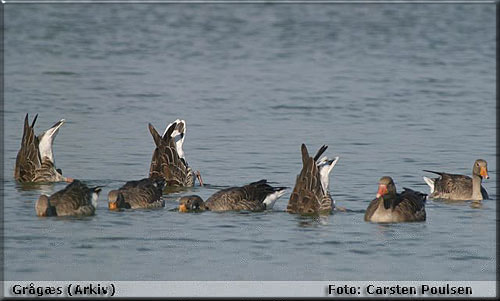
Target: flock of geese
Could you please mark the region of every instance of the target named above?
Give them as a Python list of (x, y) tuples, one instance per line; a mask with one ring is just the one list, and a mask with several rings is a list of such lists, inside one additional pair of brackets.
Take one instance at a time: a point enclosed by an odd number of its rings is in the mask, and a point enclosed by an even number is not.
[[(14, 176), (17, 181), (25, 183), (60, 182), (64, 181), (69, 183), (65, 188), (49, 196), (42, 194), (36, 202), (35, 209), (37, 216), (83, 216), (95, 214), (97, 202), (101, 187), (89, 187), (80, 181), (63, 176), (61, 169), (56, 169), (52, 147), (55, 138), (65, 119), (61, 120), (40, 135), (36, 136), (34, 130), (37, 114), (30, 125), (28, 113), (26, 114), (21, 147), (17, 155)], [(149, 129), (155, 144), (148, 178), (126, 182), (121, 188), (108, 192), (108, 208), (112, 210), (146, 208), (161, 208), (166, 205), (162, 197), (164, 187), (191, 187), (195, 185), (196, 179), (202, 187), (203, 181), (199, 171), (193, 171), (186, 161), (183, 147), (186, 131), (186, 121), (178, 119), (168, 125), (161, 136), (150, 123)], [(365, 221), (384, 223), (426, 221), (425, 203), (428, 197), (444, 199), (481, 201), (489, 197), (486, 191), (481, 185), (483, 179), (489, 179), (486, 160), (479, 159), (473, 164), (472, 177), (425, 170), (440, 176), (436, 178), (423, 177), (425, 181), (430, 187), (430, 195), (406, 188), (401, 193), (397, 192), (393, 179), (387, 175), (379, 179), (377, 196), (369, 204), (364, 217)], [(302, 143), (302, 169), (297, 178), (287, 206), (286, 212), (301, 214), (329, 214), (334, 210), (342, 210), (342, 207), (336, 207), (329, 191), (329, 176), (340, 157), (330, 159), (322, 154), (328, 149), (324, 144), (313, 157), (309, 155), (307, 147)], [(273, 208), (276, 201), (285, 193), (286, 187), (272, 187), (265, 179), (240, 187), (232, 187), (218, 191), (204, 201), (198, 195), (188, 195), (180, 198), (178, 210), (182, 212), (246, 210), (251, 211), (261, 211)]]

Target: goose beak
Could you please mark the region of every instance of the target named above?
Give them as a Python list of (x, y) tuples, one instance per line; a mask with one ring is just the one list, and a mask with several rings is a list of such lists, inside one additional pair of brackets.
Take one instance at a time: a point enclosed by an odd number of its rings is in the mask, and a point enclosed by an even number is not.
[(70, 183), (71, 183), (75, 180), (72, 178), (66, 177), (65, 180), (65, 182)]
[(489, 179), (489, 175), (488, 175), (486, 167), (481, 167), (480, 171), (480, 175), (481, 175), (483, 179)]
[(179, 212), (184, 212), (182, 213), (188, 212), (188, 210), (185, 204), (181, 204), (180, 206), (179, 204)]
[(384, 195), (388, 192), (387, 190), (387, 186), (382, 184), (380, 185), (379, 186), (378, 191), (376, 195), (376, 198), (378, 198)]
[(115, 202), (109, 202), (108, 205), (109, 210), (117, 210), (117, 203)]

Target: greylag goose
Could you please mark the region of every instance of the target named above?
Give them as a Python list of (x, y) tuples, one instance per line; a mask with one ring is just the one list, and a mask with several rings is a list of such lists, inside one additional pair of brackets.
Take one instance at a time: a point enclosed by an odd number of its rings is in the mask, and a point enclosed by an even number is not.
[(379, 181), (378, 191), (375, 199), (371, 201), (365, 213), (364, 220), (369, 222), (384, 223), (410, 222), (417, 221), (425, 221), (426, 217), (425, 206), (426, 194), (415, 191), (407, 188), (406, 187), (402, 193), (397, 193), (395, 185), (392, 178), (384, 175)]
[(204, 185), (199, 172), (194, 172), (188, 165), (182, 147), (184, 141), (186, 129), (185, 121), (178, 119), (167, 126), (167, 127), (162, 137), (150, 123), (149, 129), (156, 146), (151, 161), (149, 177), (154, 178), (161, 177), (165, 179), (167, 186), (188, 187), (194, 186), (196, 176), (201, 186)]
[(75, 180), (63, 189), (51, 195), (50, 197), (46, 195), (41, 195), (36, 203), (35, 208), (37, 216), (87, 216), (94, 215), (97, 205), (98, 196), (101, 190), (101, 187), (96, 187), (90, 188), (78, 180)]
[(257, 211), (262, 211), (268, 209), (272, 209), (277, 199), (281, 197), (285, 193), (286, 187), (273, 187), (266, 182), (268, 181), (264, 179), (259, 181), (251, 183), (242, 187), (232, 187), (218, 191), (211, 196), (204, 202), (199, 196), (195, 195), (185, 196), (180, 199), (179, 211), (181, 212), (210, 210), (211, 211), (236, 211), (240, 210)]
[(302, 160), (303, 166), (301, 172), (297, 177), (294, 189), (290, 197), (289, 202), (286, 210), (291, 213), (309, 214), (316, 213), (331, 213), (334, 208), (334, 202), (331, 197), (329, 190), (329, 176), (331, 171), (338, 161), (340, 157), (335, 157), (335, 159), (329, 159), (326, 157), (319, 159), (328, 146), (323, 145), (318, 151), (314, 158), (309, 156), (307, 148), (303, 143), (301, 147), (302, 155)]
[(108, 208), (111, 210), (122, 208), (128, 209), (145, 208), (159, 208), (165, 206), (165, 202), (161, 198), (163, 189), (165, 182), (163, 178), (159, 178), (153, 179), (149, 178), (145, 178), (138, 181), (130, 181), (117, 190), (111, 190), (108, 194)]
[(28, 114), (26, 114), (24, 122), (24, 127), (21, 147), (17, 155), (14, 174), (15, 181), (24, 182), (58, 182), (63, 181), (70, 182), (74, 179), (64, 177), (61, 170), (55, 168), (55, 162), (52, 147), (53, 142), (58, 132), (60, 127), (64, 124), (65, 120), (61, 119), (50, 128), (38, 136), (35, 136), (34, 127), (38, 114), (34, 118), (30, 127), (28, 120)]
[(489, 198), (488, 194), (484, 187), (482, 187), (482, 179), (489, 179), (487, 163), (484, 159), (479, 159), (474, 162), (472, 173), (472, 178), (464, 175), (452, 174), (427, 170), (424, 171), (437, 174), (441, 177), (433, 178), (423, 177), (425, 181), (430, 187), (430, 197), (437, 198), (455, 200), (466, 200), (479, 201)]

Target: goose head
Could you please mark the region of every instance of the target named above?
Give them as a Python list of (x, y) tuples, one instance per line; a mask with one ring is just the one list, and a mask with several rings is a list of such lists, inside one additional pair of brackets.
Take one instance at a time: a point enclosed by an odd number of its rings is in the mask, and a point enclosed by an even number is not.
[(109, 210), (119, 210), (117, 209), (122, 208), (131, 209), (130, 204), (126, 203), (122, 193), (120, 193), (119, 190), (111, 190), (108, 194), (108, 206)]
[(203, 204), (204, 204), (203, 200), (197, 195), (191, 195), (187, 196), (183, 196), (179, 201), (180, 205), (179, 206), (179, 212), (186, 212), (199, 210), (203, 210), (204, 208)]
[(392, 178), (388, 176), (384, 176), (380, 178), (378, 186), (378, 191), (376, 195), (376, 198), (378, 198), (385, 195), (392, 196), (396, 195), (396, 187), (394, 183)]
[(487, 163), (486, 161), (482, 159), (479, 159), (475, 161), (473, 168), (473, 175), (482, 177), (484, 179), (489, 179), (489, 177), (487, 167)]

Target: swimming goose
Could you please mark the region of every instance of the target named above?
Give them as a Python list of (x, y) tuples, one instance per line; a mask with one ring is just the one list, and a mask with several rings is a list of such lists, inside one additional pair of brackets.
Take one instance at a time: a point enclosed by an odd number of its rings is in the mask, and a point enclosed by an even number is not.
[(108, 209), (113, 210), (120, 208), (132, 209), (141, 208), (159, 208), (165, 206), (165, 202), (161, 198), (163, 189), (165, 182), (163, 178), (159, 178), (153, 179), (149, 178), (145, 178), (138, 181), (130, 181), (117, 190), (111, 190), (108, 194)]
[(338, 157), (332, 160), (325, 157), (319, 159), (328, 146), (324, 145), (320, 148), (314, 158), (309, 156), (307, 148), (303, 143), (301, 147), (302, 155), (302, 160), (303, 166), (301, 172), (297, 177), (295, 186), (288, 202), (287, 211), (291, 213), (309, 214), (314, 213), (331, 213), (335, 206), (329, 191), (329, 174), (340, 158)]
[(426, 194), (415, 191), (407, 188), (406, 187), (402, 193), (396, 193), (396, 187), (391, 177), (385, 176), (379, 180), (378, 192), (375, 199), (371, 201), (365, 213), (364, 220), (367, 221), (379, 223), (393, 223), (402, 222), (425, 221), (426, 217), (425, 206)]
[(151, 161), (149, 177), (154, 178), (161, 177), (165, 179), (167, 186), (190, 187), (194, 186), (194, 177), (196, 176), (202, 187), (203, 183), (199, 171), (193, 172), (186, 160), (182, 147), (184, 140), (186, 129), (185, 120), (177, 120), (167, 126), (167, 127), (162, 137), (150, 123), (149, 129), (156, 146)]
[(87, 216), (94, 215), (95, 213), (98, 198), (101, 188), (97, 187), (90, 188), (78, 180), (75, 180), (63, 189), (51, 195), (50, 197), (42, 194), (36, 202), (35, 208), (37, 216)]
[(242, 187), (232, 187), (221, 190), (215, 193), (204, 202), (198, 195), (183, 196), (180, 200), (179, 212), (186, 212), (194, 210), (205, 211), (203, 210), (220, 211), (242, 210), (255, 211), (262, 211), (268, 209), (272, 209), (277, 199), (281, 197), (285, 193), (286, 187), (273, 187), (267, 184), (267, 180), (264, 179), (259, 181), (251, 183)]
[(454, 174), (450, 174), (442, 172), (438, 172), (427, 170), (424, 171), (437, 174), (441, 177), (432, 179), (427, 177), (423, 177), (425, 181), (430, 187), (430, 197), (455, 200), (466, 200), (479, 201), (489, 198), (487, 191), (482, 186), (482, 179), (489, 179), (487, 163), (484, 159), (479, 159), (474, 162), (472, 173), (472, 180), (469, 176)]
[(28, 114), (25, 115), (23, 135), (20, 149), (17, 155), (14, 174), (15, 181), (24, 182), (58, 182), (63, 181), (70, 182), (74, 179), (64, 177), (61, 170), (55, 168), (55, 162), (52, 149), (52, 145), (60, 127), (64, 124), (65, 120), (61, 119), (50, 128), (38, 136), (35, 136), (34, 127), (38, 114), (34, 118), (30, 127), (28, 120)]

